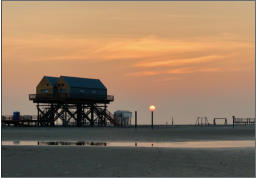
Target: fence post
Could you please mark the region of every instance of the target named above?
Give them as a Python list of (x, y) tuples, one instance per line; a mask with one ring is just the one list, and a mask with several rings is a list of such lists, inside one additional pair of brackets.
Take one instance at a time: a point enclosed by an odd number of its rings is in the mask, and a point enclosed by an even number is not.
[(232, 116), (233, 120), (233, 128), (234, 128), (235, 116)]

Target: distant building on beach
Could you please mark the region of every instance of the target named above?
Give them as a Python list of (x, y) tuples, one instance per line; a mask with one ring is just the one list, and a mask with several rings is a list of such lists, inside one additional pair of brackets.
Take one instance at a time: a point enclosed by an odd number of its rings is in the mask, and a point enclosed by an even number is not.
[(132, 112), (123, 110), (118, 110), (113, 114), (107, 109), (107, 105), (114, 101), (114, 95), (107, 95), (107, 89), (99, 79), (95, 79), (64, 76), (56, 77), (44, 76), (37, 85), (36, 90), (36, 94), (29, 94), (29, 99), (36, 103), (37, 111), (37, 116), (35, 120), (29, 115), (20, 116), (18, 112), (14, 112), (11, 120), (4, 116), (4, 125), (22, 125), (31, 126), (29, 125), (38, 126), (54, 126), (59, 121), (63, 126), (74, 125), (79, 127), (88, 125), (93, 126), (97, 125), (98, 126), (121, 126), (126, 127), (131, 125)]
[(97, 99), (103, 98), (103, 99), (107, 97), (107, 89), (102, 82), (98, 79), (81, 78), (77, 77), (60, 76), (59, 80), (56, 82), (57, 90), (58, 88), (58, 93), (62, 95), (63, 94), (73, 98), (79, 97), (83, 96), (89, 98), (99, 98)]
[(119, 126), (114, 119), (114, 115), (107, 109), (107, 105), (114, 101), (114, 95), (107, 95), (107, 89), (102, 82), (98, 79), (65, 76), (55, 77), (44, 76), (41, 80), (37, 86), (36, 90), (36, 94), (29, 94), (29, 100), (32, 100), (36, 105), (38, 113), (36, 122), (38, 126), (54, 126), (56, 121), (60, 121), (63, 126), (74, 125), (74, 124), (79, 127), (87, 125), (94, 126), (96, 125), (101, 126), (113, 125), (114, 126)]
[(37, 86), (36, 90), (36, 94), (40, 95), (51, 96), (65, 96), (74, 98), (87, 97), (85, 98), (103, 99), (107, 97), (107, 89), (102, 82), (98, 79), (81, 78), (77, 77), (62, 76), (58, 77), (54, 77), (44, 76)]
[(56, 92), (57, 88), (56, 87), (56, 82), (60, 79), (57, 77), (44, 76), (39, 83), (36, 88), (36, 94), (43, 95), (49, 95), (54, 96)]
[(119, 124), (117, 125), (124, 126), (130, 126), (131, 124), (132, 112), (123, 110), (118, 110), (114, 112), (114, 120)]

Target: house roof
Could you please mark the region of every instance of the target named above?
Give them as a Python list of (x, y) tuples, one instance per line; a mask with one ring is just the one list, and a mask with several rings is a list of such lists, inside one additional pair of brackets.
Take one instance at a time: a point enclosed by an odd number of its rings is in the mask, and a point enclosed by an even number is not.
[(67, 82), (70, 87), (81, 88), (102, 89), (106, 89), (106, 88), (100, 80), (98, 79), (81, 78), (77, 77), (62, 76), (59, 78), (63, 78), (65, 82)]
[(59, 79), (60, 78), (56, 77), (45, 76), (45, 77), (49, 82), (53, 87)]
[(119, 110), (115, 111), (115, 113), (133, 113), (131, 111), (125, 110)]

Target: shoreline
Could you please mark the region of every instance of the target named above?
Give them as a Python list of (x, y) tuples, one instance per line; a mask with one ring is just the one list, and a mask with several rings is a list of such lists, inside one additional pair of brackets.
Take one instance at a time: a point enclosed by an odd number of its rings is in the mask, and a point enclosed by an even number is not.
[[(146, 177), (150, 176), (159, 177), (168, 177), (173, 176), (180, 177), (217, 176), (240, 177), (255, 176), (255, 147), (211, 148), (192, 148), (134, 147), (130, 147), (68, 146), (1, 146), (2, 155), (2, 176), (49, 177), (59, 176), (62, 177), (68, 176), (75, 177), (86, 176), (93, 177), (97, 176), (102, 177), (114, 177), (118, 176), (127, 177)], [(207, 141), (230, 141), (235, 140), (239, 141), (248, 140), (252, 141), (255, 140), (255, 129), (247, 127), (206, 127), (186, 126), (188, 127), (164, 128), (156, 128), (152, 130), (151, 128), (101, 128), (97, 127), (93, 128), (78, 128), (70, 127), (46, 128), (14, 127), (2, 128), (2, 140), (29, 141), (33, 140), (44, 141), (74, 141), (79, 140), (101, 142), (152, 142), (179, 142), (179, 144), (184, 141), (192, 142)]]
[(192, 127), (166, 128), (156, 128), (152, 130), (151, 128), (122, 128), (96, 127), (94, 128), (90, 127), (86, 128), (64, 127), (51, 128), (51, 127), (46, 128), (38, 127), (14, 127), (10, 128), (2, 127), (2, 140), (6, 141), (9, 140), (27, 140), (50, 141), (55, 140), (68, 141), (76, 140), (83, 141), (131, 141), (160, 142), (172, 142), (193, 141), (222, 140), (255, 140), (255, 131), (254, 127), (237, 127), (233, 128), (227, 127), (197, 127)]

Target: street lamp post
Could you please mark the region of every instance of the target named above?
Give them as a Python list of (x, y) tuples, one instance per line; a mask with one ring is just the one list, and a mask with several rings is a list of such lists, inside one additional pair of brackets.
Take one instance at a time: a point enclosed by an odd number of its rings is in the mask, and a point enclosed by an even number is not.
[(137, 111), (135, 111), (135, 128), (137, 128)]
[(151, 112), (152, 117), (151, 118), (151, 127), (153, 130), (153, 114), (156, 108), (154, 105), (151, 105), (149, 108), (149, 109)]
[(152, 116), (151, 127), (153, 130), (153, 114), (154, 112), (152, 110)]

